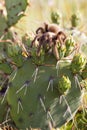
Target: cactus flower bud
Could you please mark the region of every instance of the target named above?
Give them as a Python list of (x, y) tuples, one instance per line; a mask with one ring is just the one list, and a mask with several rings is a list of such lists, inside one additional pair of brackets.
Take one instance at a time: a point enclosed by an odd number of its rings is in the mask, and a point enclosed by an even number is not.
[(65, 56), (67, 56), (71, 53), (73, 53), (71, 52), (75, 49), (74, 48), (75, 43), (72, 37), (68, 37), (70, 38), (67, 38), (65, 42), (66, 48)]
[(78, 14), (72, 14), (71, 19), (72, 28), (73, 27), (77, 27), (79, 23), (80, 19), (78, 15), (80, 14), (76, 15)]
[(59, 13), (57, 11), (53, 11), (51, 14), (51, 19), (53, 23), (60, 24), (60, 17), (61, 17)]
[(73, 73), (75, 73), (82, 72), (82, 71), (84, 68), (86, 64), (86, 59), (87, 58), (83, 57), (83, 55), (79, 53), (77, 54), (73, 57), (73, 59), (71, 63), (71, 68)]
[(59, 86), (58, 86), (60, 93), (65, 94), (66, 94), (71, 87), (71, 82), (68, 76), (64, 76), (64, 74), (59, 81)]
[(32, 59), (34, 63), (38, 65), (42, 65), (44, 62), (44, 52), (45, 51), (41, 50), (40, 56), (37, 56), (36, 51), (37, 50), (33, 48), (33, 50), (31, 52)]

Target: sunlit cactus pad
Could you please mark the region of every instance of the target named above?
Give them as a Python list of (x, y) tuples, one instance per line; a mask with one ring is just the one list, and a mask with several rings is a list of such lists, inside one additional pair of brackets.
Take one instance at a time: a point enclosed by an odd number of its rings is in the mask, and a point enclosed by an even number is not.
[(17, 23), (17, 22), (21, 17), (22, 16), (24, 15), (24, 12), (28, 4), (27, 0), (5, 0), (6, 7), (7, 13), (7, 18), (9, 27), (10, 26), (16, 23)]
[[(33, 128), (41, 128), (44, 130), (48, 129), (48, 126), (51, 121), (52, 126), (55, 127), (59, 127), (69, 120), (73, 118), (73, 116), (77, 110), (81, 102), (81, 95), (82, 95), (78, 84), (79, 83), (75, 82), (75, 78), (71, 71), (70, 70), (69, 65), (70, 67), (70, 62), (64, 61), (62, 61), (58, 63), (59, 69), (57, 69), (55, 65), (51, 66), (53, 65), (46, 66), (48, 65), (38, 67), (34, 65), (31, 61), (31, 59), (30, 59), (25, 62), (24, 66), (14, 72), (11, 76), (9, 82), (10, 82), (8, 91), (7, 96), (8, 103), (10, 107), (10, 112), (11, 116), (15, 123), (18, 128), (23, 129), (32, 127)], [(58, 81), (59, 79), (63, 74), (69, 76), (69, 78), (71, 81), (71, 87), (69, 91), (65, 95), (61, 95), (61, 93), (59, 93), (58, 86)]]

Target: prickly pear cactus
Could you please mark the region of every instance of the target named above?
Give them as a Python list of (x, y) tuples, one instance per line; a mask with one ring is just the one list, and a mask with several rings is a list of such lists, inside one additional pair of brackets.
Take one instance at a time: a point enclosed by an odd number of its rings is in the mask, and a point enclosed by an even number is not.
[(13, 25), (18, 22), (19, 19), (23, 16), (24, 16), (24, 12), (28, 4), (28, 1), (26, 0), (21, 0), (23, 1), (19, 0), (5, 0), (6, 7), (7, 13), (7, 21), (9, 26)]
[[(30, 59), (25, 62), (24, 66), (19, 69), (13, 74), (11, 76), (9, 89), (7, 95), (7, 99), (10, 106), (10, 112), (11, 116), (18, 128), (22, 129), (29, 128), (30, 126), (33, 128), (37, 128), (48, 129), (49, 123), (51, 123), (53, 127), (59, 127), (69, 120), (72, 119), (79, 106), (81, 102), (81, 97), (82, 93), (80, 90), (78, 82), (77, 83), (73, 74), (70, 69), (70, 63), (66, 61), (61, 61), (58, 63), (58, 67), (59, 69), (57, 70), (55, 65), (54, 63), (53, 67), (49, 61), (50, 65), (49, 67), (45, 65), (43, 66), (35, 66), (31, 61), (31, 59)], [(69, 83), (70, 88), (66, 94), (64, 93), (61, 94), (58, 87), (58, 81), (59, 83), (62, 75), (65, 75), (69, 77), (69, 79), (70, 85)], [(67, 82), (65, 82), (65, 85), (67, 85)], [(57, 72), (58, 70), (58, 74)]]
[[(4, 121), (6, 117), (7, 109), (6, 99), (5, 102), (2, 104), (0, 104), (0, 123)], [(0, 102), (2, 102), (3, 98), (4, 97), (0, 95)]]
[(77, 27), (78, 26), (80, 22), (80, 18), (78, 13), (76, 14), (72, 14), (71, 19), (72, 28), (73, 27)]
[(59, 12), (57, 11), (52, 11), (51, 13), (51, 17), (52, 23), (60, 24), (61, 18), (61, 16)]
[(86, 58), (83, 57), (85, 56), (81, 56), (83, 55), (79, 53), (77, 54), (73, 57), (73, 58), (71, 66), (71, 68), (74, 74), (75, 73), (82, 72), (82, 71), (85, 67), (86, 63)]
[(6, 22), (6, 19), (3, 13), (3, 10), (0, 10), (0, 38), (3, 34), (4, 36), (5, 31), (7, 30), (8, 26)]
[[(46, 46), (40, 48), (40, 56), (37, 56), (37, 52), (38, 48), (29, 48), (30, 46), (28, 45), (28, 52), (24, 47), (22, 42), (18, 38), (14, 30), (14, 35), (10, 36), (7, 32), (8, 32), (8, 28), (12, 26), (17, 23), (20, 18), (24, 15), (24, 12), (28, 4), (26, 0), (5, 0), (6, 7), (7, 13), (7, 19), (2, 17), (1, 22), (4, 26), (0, 29), (3, 31), (3, 34), (7, 33), (8, 36), (3, 40), (4, 34), (0, 39), (3, 47), (5, 45), (5, 49), (0, 48), (1, 52), (0, 59), (0, 72), (8, 76), (9, 81), (6, 85), (1, 85), (0, 90), (0, 103), (1, 101), (0, 110), (0, 123), (4, 120), (8, 120), (10, 116), (12, 123), (13, 121), (15, 125), (19, 130), (22, 129), (40, 128), (43, 130), (49, 130), (49, 126), (56, 128), (60, 127), (72, 119), (75, 124), (73, 118), (78, 109), (81, 104), (83, 93), (82, 87), (80, 83), (82, 83), (87, 77), (85, 73), (87, 69), (86, 70), (87, 63), (87, 59), (82, 57), (82, 54), (76, 57), (73, 52), (77, 48), (74, 48), (76, 45), (72, 39), (70, 38), (65, 39), (65, 44), (61, 46), (61, 44), (57, 45), (56, 49), (59, 53), (59, 57), (58, 62), (52, 52), (53, 46), (50, 46), (49, 54), (48, 52), (49, 46), (47, 49)], [(54, 23), (59, 24), (59, 15), (54, 13), (53, 15)], [(29, 50), (29, 55), (25, 56), (25, 51), (27, 55)], [(38, 36), (37, 42), (41, 37)], [(8, 38), (10, 40), (8, 43)], [(0, 80), (0, 85), (2, 82)], [(70, 56), (70, 59), (67, 57)], [(73, 27), (76, 25), (72, 25)], [(3, 79), (6, 80), (6, 78)], [(4, 93), (3, 91), (4, 88)]]

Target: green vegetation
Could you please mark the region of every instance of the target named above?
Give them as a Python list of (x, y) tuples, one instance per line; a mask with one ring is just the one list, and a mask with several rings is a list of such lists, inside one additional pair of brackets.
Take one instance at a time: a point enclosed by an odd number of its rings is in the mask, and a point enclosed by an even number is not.
[[(59, 128), (61, 130), (69, 130), (73, 129), (78, 130), (87, 130), (87, 112), (86, 108), (87, 102), (86, 103), (87, 95), (86, 97), (87, 89), (87, 50), (87, 43), (85, 42), (87, 38), (86, 34), (81, 32), (79, 22), (78, 24), (79, 19), (75, 13), (73, 12), (74, 15), (71, 14), (70, 19), (65, 19), (63, 11), (61, 12), (64, 17), (60, 17), (57, 9), (57, 13), (54, 5), (53, 7), (55, 10), (51, 9), (47, 15), (50, 19), (50, 22), (46, 23), (43, 18), (43, 26), (39, 25), (34, 35), (32, 29), (35, 30), (37, 25), (33, 25), (31, 30), (27, 31), (24, 24), (24, 19), (32, 19), (31, 18), (31, 14), (33, 18), (33, 15), (30, 8), (33, 8), (31, 3), (30, 5), (27, 0), (4, 0), (1, 3), (3, 8), (0, 11), (0, 125), (1, 129), (8, 125), (14, 128), (14, 129), (23, 130), (41, 129), (42, 130), (51, 130)], [(27, 18), (27, 11), (30, 11), (30, 17)], [(67, 22), (71, 22), (69, 25), (65, 26)], [(31, 26), (32, 22), (29, 26), (27, 23), (27, 28)], [(44, 5), (43, 6), (47, 4), (44, 1)], [(41, 9), (40, 19), (42, 11)], [(48, 9), (46, 5), (46, 10)], [(68, 8), (68, 2), (67, 5)]]

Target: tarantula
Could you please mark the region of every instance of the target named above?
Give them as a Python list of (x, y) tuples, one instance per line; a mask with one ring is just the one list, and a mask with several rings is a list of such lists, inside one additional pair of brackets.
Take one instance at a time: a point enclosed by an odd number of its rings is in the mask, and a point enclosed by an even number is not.
[(43, 27), (39, 27), (36, 31), (36, 35), (34, 39), (31, 43), (31, 47), (34, 45), (36, 40), (37, 40), (39, 45), (38, 46), (37, 51), (37, 55), (40, 56), (40, 51), (42, 47), (45, 48), (46, 48), (47, 44), (50, 50), (51, 47), (52, 48), (54, 49), (52, 50), (57, 60), (59, 59), (59, 55), (57, 47), (58, 40), (60, 44), (60, 45), (64, 44), (66, 37), (65, 33), (62, 31), (61, 30), (58, 25), (54, 24), (50, 24), (44, 23), (44, 29)]

